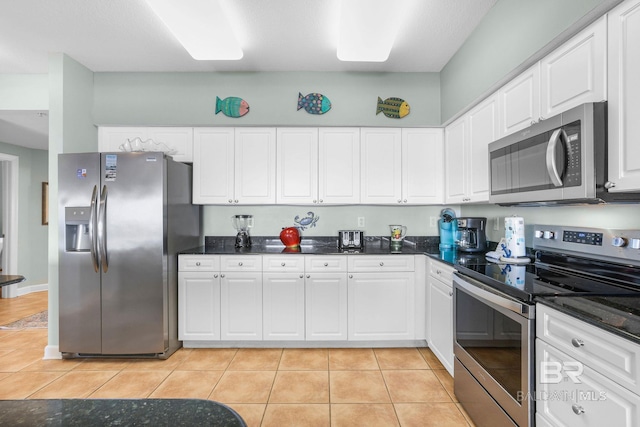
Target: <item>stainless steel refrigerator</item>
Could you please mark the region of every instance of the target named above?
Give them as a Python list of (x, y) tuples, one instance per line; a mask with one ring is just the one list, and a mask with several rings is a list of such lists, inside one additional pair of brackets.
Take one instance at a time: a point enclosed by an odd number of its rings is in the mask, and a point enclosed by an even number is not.
[(64, 357), (93, 356), (137, 356), (166, 358), (181, 346), (177, 338), (177, 252), (200, 245), (200, 207), (191, 204), (192, 169), (189, 165), (176, 162), (159, 152), (117, 153), (84, 153), (59, 155), (58, 172), (59, 222), (59, 348)]

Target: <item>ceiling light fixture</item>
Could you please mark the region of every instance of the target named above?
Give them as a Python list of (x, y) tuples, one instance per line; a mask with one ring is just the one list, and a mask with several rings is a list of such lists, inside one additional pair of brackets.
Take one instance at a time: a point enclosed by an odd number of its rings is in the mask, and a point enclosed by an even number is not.
[(340, 7), (339, 30), (337, 56), (340, 61), (383, 62), (387, 60), (394, 43), (400, 25), (403, 12), (403, 7), (407, 0), (400, 1), (384, 0), (342, 0)]
[(243, 58), (243, 52), (221, 7), (218, 0), (146, 0), (147, 3), (194, 59), (199, 60), (237, 60)]

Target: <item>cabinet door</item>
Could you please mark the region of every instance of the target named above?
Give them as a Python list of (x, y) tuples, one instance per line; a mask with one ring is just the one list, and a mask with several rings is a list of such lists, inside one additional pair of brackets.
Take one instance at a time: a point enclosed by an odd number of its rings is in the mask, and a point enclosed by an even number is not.
[(499, 90), (499, 99), (500, 113), (498, 139), (523, 129), (529, 126), (540, 119), (540, 63), (536, 64), (508, 83)]
[(397, 273), (355, 273), (349, 275), (348, 284), (348, 335), (350, 340), (411, 340), (415, 338), (414, 304), (415, 290), (414, 273), (395, 272)]
[(449, 204), (454, 203), (460, 203), (468, 201), (466, 198), (466, 174), (465, 169), (466, 157), (470, 154), (465, 151), (466, 129), (466, 125), (464, 117), (446, 127), (445, 132), (445, 203)]
[(541, 114), (545, 119), (586, 102), (597, 102), (607, 99), (606, 80), (607, 54), (606, 50), (607, 38), (607, 16), (606, 15), (541, 60)]
[(263, 273), (263, 340), (305, 340), (305, 286), (303, 273)]
[(220, 279), (218, 273), (210, 272), (192, 272), (184, 273), (180, 272), (179, 276), (178, 289), (178, 339), (183, 341), (196, 340), (220, 340)]
[(274, 204), (276, 200), (275, 182), (276, 178), (276, 132), (274, 128), (235, 128), (235, 199), (241, 204)]
[(182, 162), (193, 162), (193, 128), (189, 127), (149, 127), (147, 134), (154, 142), (166, 144), (167, 147), (177, 151), (172, 156), (175, 161)]
[(100, 126), (98, 132), (98, 150), (101, 152), (121, 152), (120, 146), (128, 141), (137, 137), (144, 141), (147, 139), (147, 127), (122, 127)]
[(234, 204), (234, 128), (196, 128), (194, 132), (193, 191), (193, 204)]
[(356, 128), (320, 128), (319, 133), (318, 172), (318, 190), (319, 202), (325, 204), (358, 204), (360, 200), (360, 130)]
[(444, 158), (443, 147), (443, 134), (441, 129), (402, 129), (402, 202), (410, 204), (443, 204), (444, 177), (443, 162)]
[(278, 203), (289, 204), (309, 204), (318, 203), (317, 189), (318, 185), (317, 179), (318, 175), (318, 128), (278, 128), (277, 133), (277, 191), (276, 198)]
[(401, 203), (401, 192), (402, 178), (401, 169), (402, 165), (401, 152), (401, 129), (395, 128), (362, 128), (361, 133), (361, 203), (394, 204)]
[(343, 273), (311, 273), (306, 276), (305, 282), (306, 314), (306, 340), (311, 341), (342, 340), (346, 340), (348, 327), (347, 312), (347, 272)]
[(609, 60), (608, 80), (609, 84), (608, 121), (609, 142), (608, 173), (608, 180), (616, 185), (608, 191), (614, 192), (621, 191), (640, 191), (640, 120), (640, 77), (640, 18), (640, 1), (632, 0), (623, 3), (609, 13), (609, 46), (608, 50)]
[(262, 273), (224, 272), (221, 276), (221, 340), (262, 340)]
[(429, 279), (428, 296), (429, 305), (427, 310), (429, 333), (429, 347), (445, 367), (452, 376), (453, 374), (453, 315), (452, 298), (453, 292), (451, 286), (432, 277)]
[(469, 202), (479, 202), (488, 201), (489, 197), (489, 170), (488, 166), (489, 162), (488, 145), (497, 139), (498, 100), (498, 96), (493, 96), (484, 101), (467, 114), (468, 132), (468, 151), (471, 155), (467, 157), (467, 166), (464, 170), (468, 173), (467, 180), (467, 197)]

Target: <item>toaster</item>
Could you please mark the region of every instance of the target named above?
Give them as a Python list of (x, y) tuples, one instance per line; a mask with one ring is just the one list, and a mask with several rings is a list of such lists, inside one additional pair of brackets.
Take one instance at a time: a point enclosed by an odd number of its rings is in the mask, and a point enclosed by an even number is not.
[(364, 249), (364, 231), (360, 230), (340, 230), (339, 233), (338, 245), (339, 249), (343, 250)]

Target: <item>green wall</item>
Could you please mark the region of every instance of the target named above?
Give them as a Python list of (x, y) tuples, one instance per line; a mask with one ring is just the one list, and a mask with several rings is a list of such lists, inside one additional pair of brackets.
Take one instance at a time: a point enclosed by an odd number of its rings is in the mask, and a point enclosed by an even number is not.
[[(99, 125), (158, 125), (199, 126), (218, 125), (229, 126), (437, 126), (441, 123), (440, 110), (440, 82), (438, 73), (352, 73), (330, 72), (277, 72), (245, 73), (94, 73), (94, 122)], [(298, 92), (304, 95), (313, 92), (323, 93), (332, 101), (332, 109), (322, 115), (313, 115), (297, 109)], [(249, 103), (251, 112), (240, 118), (231, 118), (215, 113), (216, 95), (222, 99), (231, 96), (241, 97)], [(411, 106), (411, 114), (401, 119), (386, 118), (382, 113), (375, 115), (378, 98), (398, 97), (406, 100)]]
[(590, 20), (602, 15), (621, 0), (499, 0), (487, 14), (462, 46), (441, 71), (441, 109), (442, 121), (445, 122), (477, 100), (512, 71), (522, 64), (526, 64), (530, 57), (535, 57), (536, 53), (557, 38), (567, 36), (562, 32), (585, 24)]
[(26, 276), (26, 281), (21, 283), (19, 287), (48, 283), (47, 249), (48, 227), (41, 224), (42, 202), (42, 182), (48, 181), (48, 151), (31, 149), (0, 142), (0, 152), (19, 157), (18, 187), (18, 269), (16, 273)]
[(0, 110), (47, 110), (49, 105), (48, 78), (48, 74), (0, 74)]

